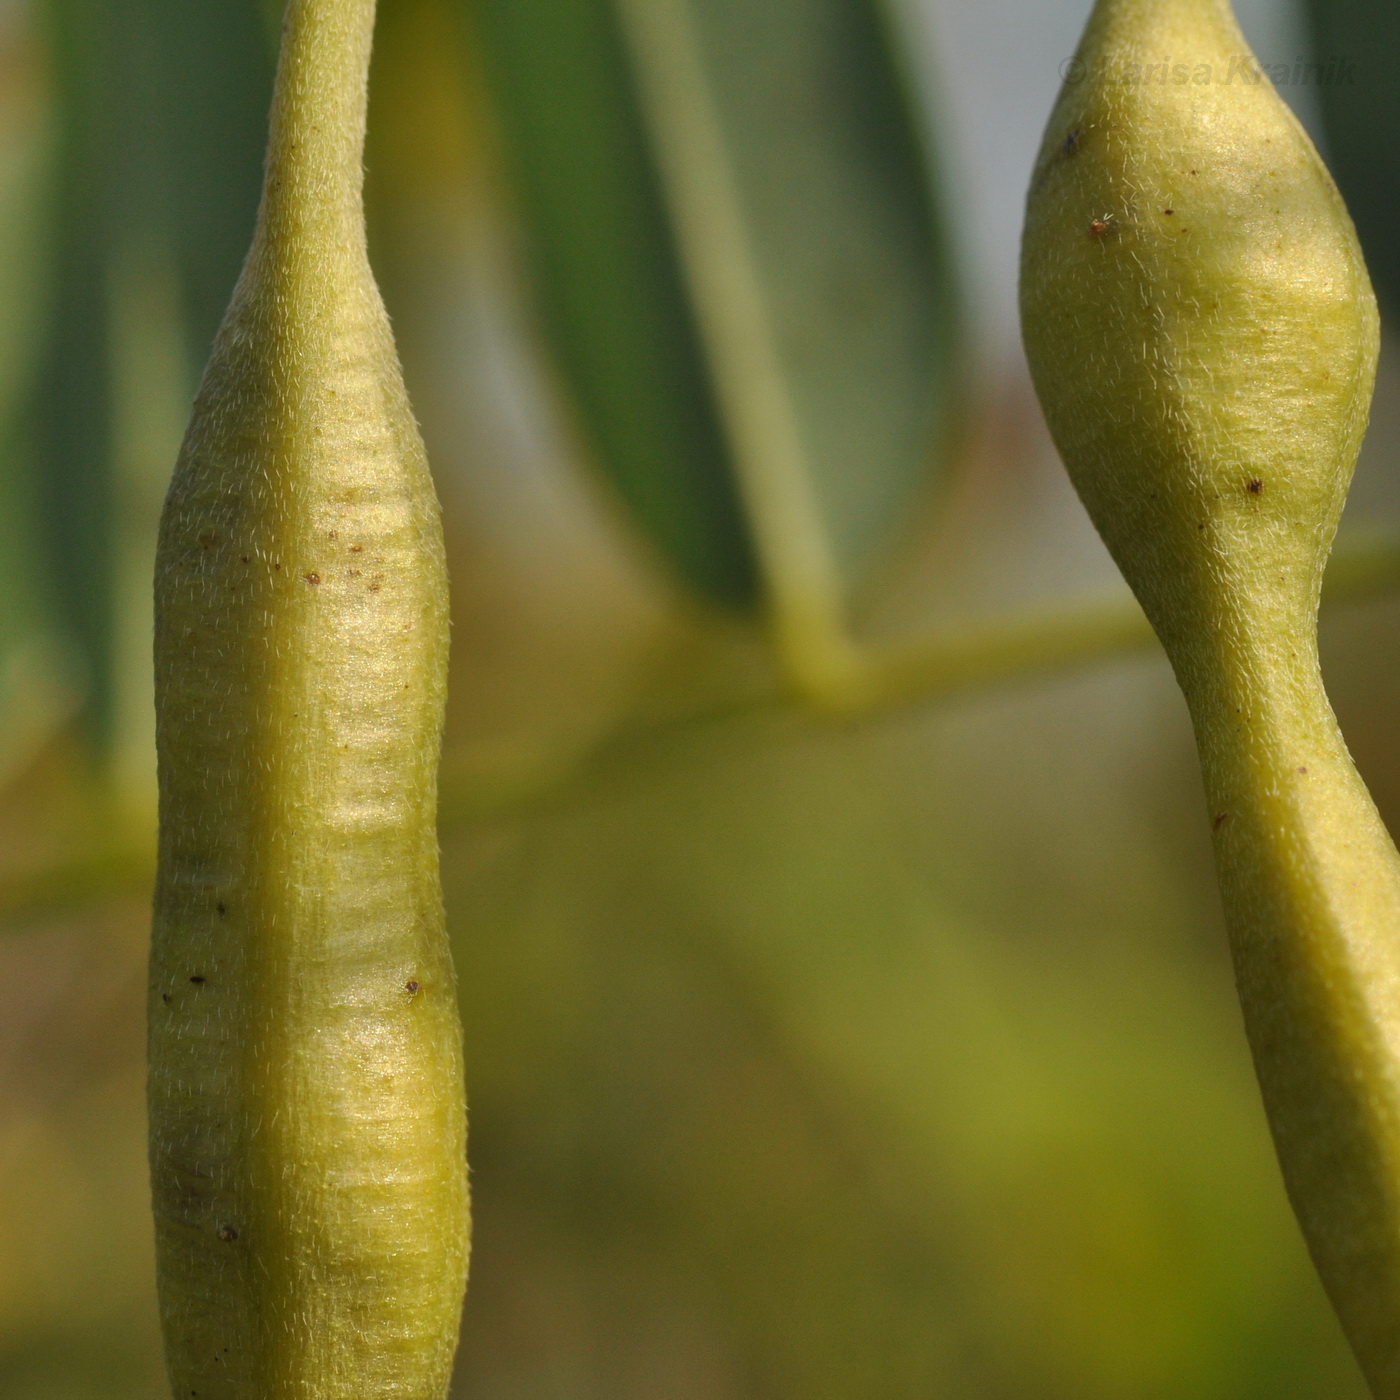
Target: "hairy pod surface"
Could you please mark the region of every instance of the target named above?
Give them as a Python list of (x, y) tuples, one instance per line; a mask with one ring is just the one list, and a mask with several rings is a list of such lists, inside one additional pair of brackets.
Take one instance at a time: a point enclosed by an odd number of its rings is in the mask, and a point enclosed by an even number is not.
[(165, 507), (157, 565), (156, 665), (161, 826), (149, 1002), (150, 1138), (160, 1303), (173, 1394), (181, 1400), (440, 1400), (448, 1384), (467, 1266), (468, 1224), (460, 1029), (438, 877), (436, 773), (445, 694), (447, 591), (438, 507), (364, 243), (361, 157), (374, 0), (291, 0), (285, 22), (264, 193), (255, 240), (204, 377)]
[(1099, 0), (1049, 123), (1028, 199), (1021, 288), (1024, 341), (1045, 415), (1077, 490), (1167, 650), (1193, 717), (1246, 1028), (1286, 1184), (1318, 1269), (1376, 1395), (1400, 1398), (1400, 860), (1346, 751), (1319, 678), (1315, 623), (1321, 578), (1365, 426), (1379, 340), (1375, 303), (1350, 219), (1308, 138), (1256, 66), (1224, 0)]

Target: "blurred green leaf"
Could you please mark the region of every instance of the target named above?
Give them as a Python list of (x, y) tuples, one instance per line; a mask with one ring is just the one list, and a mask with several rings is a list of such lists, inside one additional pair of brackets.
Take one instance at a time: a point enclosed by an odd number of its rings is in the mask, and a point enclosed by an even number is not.
[(34, 435), (47, 531), (48, 571), (60, 620), (75, 642), (86, 670), (93, 732), (106, 749), (120, 743), (124, 697), (139, 688), (133, 677), (148, 670), (148, 582), (137, 579), (150, 552), (159, 505), (191, 391), (249, 243), (259, 187), (272, 64), (259, 0), (49, 0), (45, 6), (57, 108), (57, 171), (53, 209), (53, 295), (46, 357), (37, 396)]
[(1323, 115), (1330, 167), (1351, 210), (1379, 296), (1393, 315), (1400, 307), (1400, 76), (1400, 9), (1390, 0), (1305, 0), (1313, 35), (1314, 60), (1320, 64), (1316, 89)]
[[(476, 0), (475, 8), (516, 180), (544, 318), (598, 462), (651, 536), (687, 579), (717, 601), (747, 605), (775, 578), (751, 462), (768, 454), (757, 420), (790, 419), (793, 457), (820, 541), (813, 543), (847, 588), (863, 580), (907, 519), (912, 498), (930, 480), (950, 415), (956, 341), (952, 276), (930, 187), (928, 162), (883, 10), (876, 0), (648, 0)], [(747, 373), (754, 356), (775, 367), (771, 376)], [(674, 81), (675, 64), (696, 78), (692, 85)]]
[(154, 105), (170, 193), (172, 241), (180, 276), (190, 354), (196, 371), (201, 370), (249, 246), (261, 187), (267, 120), (274, 66), (276, 26), (270, 43), (265, 0), (140, 0), (149, 13), (147, 37), (158, 70), (144, 96)]
[(744, 606), (756, 596), (754, 564), (682, 279), (675, 258), (614, 12), (605, 0), (481, 0), (479, 26), (526, 220), (541, 309), (598, 463), (649, 534), (691, 583), (718, 601)]
[(43, 318), (46, 262), (44, 215), (52, 152), (49, 91), (43, 79), (41, 56), (27, 15), (13, 7), (0, 14), (0, 782), (8, 779), (72, 711), (73, 690), (40, 578), (44, 559), (36, 539), (39, 504), (33, 485), (33, 440), (26, 430), (25, 411), (36, 371), (35, 334)]

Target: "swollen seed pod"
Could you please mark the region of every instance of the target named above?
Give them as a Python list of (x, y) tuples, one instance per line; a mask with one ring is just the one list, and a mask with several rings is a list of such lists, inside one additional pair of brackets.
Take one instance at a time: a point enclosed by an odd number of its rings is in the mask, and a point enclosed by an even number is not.
[(1376, 1396), (1400, 1398), (1400, 860), (1348, 755), (1320, 682), (1315, 618), (1322, 573), (1364, 429), (1377, 352), (1376, 306), (1348, 214), (1309, 140), (1254, 63), (1224, 0), (1099, 0), (1050, 122), (1029, 195), (1022, 268), (1022, 330), (1039, 397), (1076, 488), (1166, 648), (1194, 720), (1245, 1022), (1285, 1182), (1317, 1267)]
[(272, 115), (267, 175), (255, 239), (198, 395), (163, 517), (157, 567), (156, 663), (161, 827), (149, 1003), (150, 1139), (161, 1312), (173, 1393), (185, 1400), (437, 1400), (447, 1388), (465, 1279), (468, 1233), (460, 1031), (440, 894), (435, 823), (436, 769), (445, 691), (447, 593), (437, 504), (365, 248), (360, 169), (374, 0), (289, 0)]

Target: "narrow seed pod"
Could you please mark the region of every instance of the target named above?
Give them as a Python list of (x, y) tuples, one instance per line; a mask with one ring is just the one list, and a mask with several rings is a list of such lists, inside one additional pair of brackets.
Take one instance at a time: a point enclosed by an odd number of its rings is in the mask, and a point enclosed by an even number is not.
[(460, 1031), (439, 887), (435, 808), (447, 641), (447, 588), (437, 504), (364, 243), (361, 157), (374, 0), (289, 0), (272, 117), (267, 175), (255, 239), (200, 389), (165, 509), (157, 565), (156, 659), (161, 828), (149, 1002), (150, 1136), (160, 1301), (172, 1390), (180, 1400), (437, 1400), (447, 1388), (466, 1273), (468, 1230)]
[(1308, 138), (1256, 66), (1224, 0), (1099, 0), (1048, 127), (1029, 196), (1022, 266), (1023, 334), (1039, 397), (1075, 486), (1166, 648), (1194, 720), (1245, 1022), (1286, 1185), (1321, 1276), (1377, 1397), (1400, 1397), (1400, 859), (1346, 751), (1321, 683), (1315, 635), (1320, 581), (1365, 425), (1379, 338), (1374, 300), (1349, 217)]

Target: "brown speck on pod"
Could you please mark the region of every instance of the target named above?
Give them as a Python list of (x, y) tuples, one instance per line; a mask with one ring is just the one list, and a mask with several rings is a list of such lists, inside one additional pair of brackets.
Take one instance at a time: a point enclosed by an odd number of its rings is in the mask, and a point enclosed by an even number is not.
[(415, 980), (409, 980), (405, 985), (404, 989), (410, 997), (416, 996), (421, 989), (419, 982)]
[(1256, 495), (1261, 494), (1263, 487), (1263, 483), (1261, 479), (1257, 478), (1253, 478), (1247, 484), (1246, 490), (1250, 493)]
[(171, 995), (168, 993), (162, 993), (162, 1002), (168, 1005), (171, 1001)]
[(1307, 774), (1308, 770), (1307, 766), (1300, 766), (1297, 770), (1299, 774)]
[(1212, 825), (1213, 830), (1219, 830), (1222, 825), (1226, 822), (1229, 816), (1229, 811), (1220, 811), (1214, 818)]
[(321, 582), (319, 574), (312, 572), (303, 575), (304, 580), (313, 585), (317, 585)]
[(1175, 212), (1173, 208), (1168, 208), (1163, 211), (1165, 215), (1170, 216), (1174, 215)]
[(354, 553), (359, 553), (363, 552), (363, 546), (358, 544), (349, 547), (349, 552)]
[(206, 978), (202, 975), (191, 975), (189, 979), (190, 983), (196, 985), (202, 985), (206, 982)]
[(221, 1241), (230, 1242), (237, 1240), (238, 1236), (237, 1230), (232, 1226), (228, 1224), (221, 1224), (217, 1231), (217, 1236)]
[(1096, 240), (1102, 240), (1113, 229), (1114, 221), (1111, 215), (1105, 214), (1090, 221), (1088, 232), (1090, 237)]

